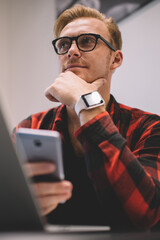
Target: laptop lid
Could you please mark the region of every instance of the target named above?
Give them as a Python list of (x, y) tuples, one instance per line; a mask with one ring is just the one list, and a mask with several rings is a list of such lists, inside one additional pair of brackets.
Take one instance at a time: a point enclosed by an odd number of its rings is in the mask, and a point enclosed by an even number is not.
[(0, 231), (39, 231), (43, 230), (43, 220), (39, 214), (38, 207), (32, 195), (28, 180), (26, 178), (19, 160), (16, 154), (5, 120), (1, 108), (0, 110)]

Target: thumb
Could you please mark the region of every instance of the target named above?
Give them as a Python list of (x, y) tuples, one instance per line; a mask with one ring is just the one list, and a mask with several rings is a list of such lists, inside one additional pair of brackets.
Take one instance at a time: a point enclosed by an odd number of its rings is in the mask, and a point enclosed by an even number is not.
[(102, 86), (103, 87), (107, 80), (104, 78), (100, 78), (96, 80), (92, 83), (92, 87), (93, 86), (95, 90), (99, 90)]

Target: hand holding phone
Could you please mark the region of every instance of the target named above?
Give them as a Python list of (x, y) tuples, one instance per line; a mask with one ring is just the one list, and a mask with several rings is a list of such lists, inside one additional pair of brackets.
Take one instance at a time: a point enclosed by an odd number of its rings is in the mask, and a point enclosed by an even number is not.
[(33, 183), (32, 185), (40, 207), (42, 215), (48, 214), (52, 211), (57, 208), (58, 204), (63, 203), (72, 197), (72, 191), (73, 187), (71, 182), (64, 180), (63, 161), (62, 154), (62, 150), (61, 137), (59, 133), (55, 131), (45, 130), (38, 130), (23, 128), (19, 128), (16, 133), (16, 149), (18, 154), (20, 158), (24, 163), (28, 177), (33, 179)]
[(56, 131), (46, 130), (42, 130), (23, 128), (19, 128), (16, 133), (16, 147), (17, 153), (21, 159), (25, 162), (34, 163), (46, 162), (50, 162), (55, 164), (55, 170), (50, 174), (44, 175), (39, 174), (38, 176), (33, 176), (33, 180), (36, 182), (42, 182), (59, 181), (64, 179), (63, 163), (62, 152), (62, 146), (60, 133)]

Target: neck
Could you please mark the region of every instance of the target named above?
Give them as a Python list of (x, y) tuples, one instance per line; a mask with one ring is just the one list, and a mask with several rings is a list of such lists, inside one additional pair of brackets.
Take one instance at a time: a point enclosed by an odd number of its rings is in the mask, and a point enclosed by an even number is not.
[(110, 84), (111, 80), (110, 77), (108, 81), (107, 79), (107, 83), (106, 81), (105, 86), (100, 89), (99, 88), (99, 93), (100, 93), (105, 102), (105, 107), (106, 109), (110, 100)]

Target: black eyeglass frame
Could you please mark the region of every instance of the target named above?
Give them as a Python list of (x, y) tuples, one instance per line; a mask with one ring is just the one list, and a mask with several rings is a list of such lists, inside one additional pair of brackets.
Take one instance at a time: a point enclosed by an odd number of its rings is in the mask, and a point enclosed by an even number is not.
[[(116, 50), (109, 42), (100, 35), (99, 34), (89, 33), (83, 33), (85, 34), (81, 34), (75, 37), (67, 37), (69, 36), (60, 37), (56, 39), (55, 38), (52, 42), (53, 48), (54, 46), (55, 52), (59, 55), (63, 55), (67, 53), (71, 46), (74, 39), (76, 42), (76, 44), (79, 50), (85, 52), (89, 52), (94, 50), (97, 44), (99, 38), (100, 39), (109, 47), (109, 48), (115, 52)], [(95, 45), (92, 49), (88, 50), (83, 50), (79, 48), (78, 42), (78, 38), (82, 36), (84, 36), (85, 35), (91, 35), (95, 37), (96, 39)], [(56, 47), (56, 42), (61, 39), (64, 39), (62, 38), (67, 38), (71, 40), (70, 42), (70, 46), (69, 46), (68, 50), (63, 53), (58, 53), (58, 51)]]

